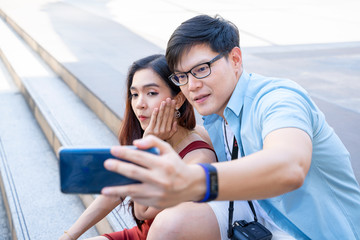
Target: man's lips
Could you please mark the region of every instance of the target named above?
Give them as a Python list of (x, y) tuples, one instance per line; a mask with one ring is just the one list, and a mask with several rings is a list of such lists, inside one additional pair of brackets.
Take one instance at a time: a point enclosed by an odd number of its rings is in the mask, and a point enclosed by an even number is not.
[(211, 95), (209, 94), (203, 94), (205, 95), (200, 95), (193, 98), (194, 102), (199, 103), (201, 103), (207, 100), (207, 98)]

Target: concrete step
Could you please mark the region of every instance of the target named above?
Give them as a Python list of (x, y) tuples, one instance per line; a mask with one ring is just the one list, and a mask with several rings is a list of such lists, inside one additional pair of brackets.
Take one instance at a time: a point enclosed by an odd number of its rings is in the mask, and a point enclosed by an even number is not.
[[(1, 127), (15, 139), (6, 139), (2, 132), (0, 136), (3, 144), (2, 152), (3, 166), (1, 170), (3, 178), (5, 193), (4, 198), (8, 201), (8, 216), (11, 222), (15, 222), (11, 227), (13, 235), (20, 239), (55, 239), (61, 234), (63, 230), (68, 228), (81, 213), (83, 209), (77, 196), (60, 194), (58, 179), (59, 179), (58, 168), (55, 154), (60, 146), (109, 146), (117, 144), (117, 139), (113, 132), (94, 113), (27, 45), (2, 21), (0, 21), (0, 55), (20, 91), (13, 97), (7, 93), (1, 105), (0, 115), (7, 118), (1, 117)], [(100, 233), (120, 230), (126, 227), (130, 227), (134, 224), (129, 213), (115, 209), (108, 217), (97, 226)], [(40, 136), (35, 137), (30, 135), (25, 139), (22, 132), (28, 132), (36, 127), (25, 125), (35, 118), (43, 133), (42, 138), (47, 140), (47, 145), (42, 146)], [(21, 140), (25, 146), (28, 142), (27, 151), (23, 155), (30, 156), (22, 159), (27, 167), (21, 168), (21, 173), (17, 174), (20, 162), (20, 150), (24, 147), (16, 142)], [(40, 210), (34, 210), (34, 205), (40, 209), (44, 208), (49, 210), (43, 212), (41, 216), (43, 223), (39, 225), (34, 219)], [(33, 115), (29, 116), (19, 116), (27, 113), (23, 103), (17, 103), (24, 97)], [(81, 199), (87, 206), (95, 196), (87, 195), (81, 195)], [(48, 207), (41, 201), (37, 201), (38, 195), (45, 195), (41, 199), (49, 201), (52, 207)], [(17, 125), (27, 126), (17, 131), (10, 131), (9, 124), (13, 124), (14, 130)], [(20, 210), (29, 204), (33, 206), (21, 212), (22, 216), (18, 216)], [(99, 234), (93, 229), (86, 236), (94, 236)], [(30, 179), (38, 179), (34, 184), (28, 184)], [(13, 106), (15, 101), (20, 107), (17, 111)], [(81, 210), (74, 211), (70, 210), (73, 205)], [(66, 217), (57, 214), (61, 211)], [(46, 175), (45, 179), (37, 175)], [(8, 162), (15, 162), (14, 167)], [(12, 177), (16, 172), (16, 180)], [(16, 120), (21, 121), (15, 125)], [(51, 174), (43, 174), (50, 171)], [(58, 225), (53, 223), (59, 221)], [(36, 192), (31, 190), (36, 188)], [(14, 202), (13, 207), (10, 202)]]
[[(20, 92), (6, 93), (0, 95), (0, 158), (1, 178), (0, 178), (2, 193), (12, 239), (55, 239), (62, 234), (63, 230), (68, 228), (69, 222), (72, 222), (85, 210), (79, 198), (74, 195), (64, 195), (59, 190), (58, 164), (54, 153), (43, 134), (31, 111)], [(89, 237), (97, 234), (96, 229), (92, 229), (83, 237)]]
[[(7, 240), (11, 240), (11, 235), (9, 222), (8, 220), (6, 208), (4, 202), (4, 196), (5, 192), (3, 193), (4, 188), (0, 188), (0, 233), (1, 239)], [(13, 92), (17, 90), (17, 89), (5, 67), (2, 61), (0, 59), (0, 95), (1, 95), (8, 92)], [(2, 112), (0, 112), (0, 116), (2, 116)], [(0, 179), (1, 177), (1, 170), (0, 172)]]
[[(39, 54), (55, 73), (59, 75), (66, 83), (110, 128), (116, 134), (124, 111), (125, 87), (125, 79), (128, 68), (133, 61), (150, 54), (164, 52), (160, 48), (138, 36), (121, 25), (114, 22), (110, 19), (102, 17), (65, 2), (60, 1), (38, 6), (35, 2), (31, 7), (32, 11), (27, 11), (23, 18), (16, 12), (10, 11), (6, 12), (6, 7), (0, 8), (0, 14), (11, 27), (26, 41), (31, 48)], [(20, 3), (19, 8), (27, 7)], [(28, 21), (29, 16), (32, 20)]]
[[(95, 113), (116, 135), (125, 109), (124, 101), (126, 96), (126, 77), (129, 66), (136, 60), (152, 54), (165, 53), (165, 50), (135, 33), (118, 22), (115, 17), (106, 10), (102, 3), (96, 1), (89, 3), (63, 0), (55, 2), (42, 1), (29, 3), (25, 1), (18, 0), (13, 3), (4, 3), (0, 8), (0, 15), (50, 67)], [(196, 119), (199, 124), (203, 122), (202, 117), (196, 112)]]
[(9, 224), (6, 212), (6, 210), (3, 199), (2, 193), (0, 190), (0, 236), (1, 236), (3, 240), (10, 240), (11, 238), (11, 236)]

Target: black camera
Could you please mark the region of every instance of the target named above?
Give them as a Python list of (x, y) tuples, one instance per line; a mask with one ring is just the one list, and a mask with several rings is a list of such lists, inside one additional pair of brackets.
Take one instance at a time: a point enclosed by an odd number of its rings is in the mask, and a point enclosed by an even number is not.
[(239, 220), (241, 221), (235, 221), (233, 225), (233, 234), (231, 240), (268, 240), (272, 239), (272, 233), (257, 221), (248, 222), (244, 220)]

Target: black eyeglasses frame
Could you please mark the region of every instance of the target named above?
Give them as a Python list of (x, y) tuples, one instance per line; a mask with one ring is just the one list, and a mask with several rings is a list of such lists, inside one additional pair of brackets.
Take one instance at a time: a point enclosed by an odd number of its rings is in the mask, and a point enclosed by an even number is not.
[[(208, 77), (211, 73), (211, 64), (220, 59), (224, 56), (225, 56), (225, 53), (220, 53), (211, 60), (210, 61), (198, 64), (189, 70), (190, 71), (184, 72), (180, 72), (171, 74), (168, 78), (170, 80), (176, 85), (179, 86), (183, 86), (187, 84), (188, 82), (188, 74), (191, 73), (194, 77), (198, 79), (202, 79)], [(209, 69), (209, 74), (205, 75), (206, 76), (199, 77), (193, 74), (192, 72), (195, 68), (199, 66), (204, 65), (204, 64), (208, 65)], [(175, 80), (173, 80), (173, 77), (177, 75), (175, 74), (185, 74), (187, 78), (187, 79), (186, 83), (181, 84)]]

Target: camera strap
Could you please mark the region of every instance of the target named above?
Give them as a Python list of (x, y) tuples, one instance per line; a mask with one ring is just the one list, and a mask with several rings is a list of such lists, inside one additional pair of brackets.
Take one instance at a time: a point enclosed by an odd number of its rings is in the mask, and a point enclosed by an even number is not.
[[(233, 223), (232, 225), (233, 219), (234, 203), (233, 201), (229, 201), (229, 212), (228, 231), (228, 238), (231, 238), (233, 234)], [(237, 159), (238, 157), (238, 155), (239, 147), (236, 139), (234, 135), (233, 146), (231, 153), (231, 160)], [(254, 207), (252, 201), (248, 201), (248, 203), (254, 216), (254, 221), (256, 222), (258, 221)], [(227, 135), (226, 131), (225, 120), (224, 121), (224, 130), (227, 147), (230, 153), (230, 150), (227, 139)], [(245, 156), (242, 144), (240, 141), (241, 146), (240, 150), (241, 154), (241, 158)]]

